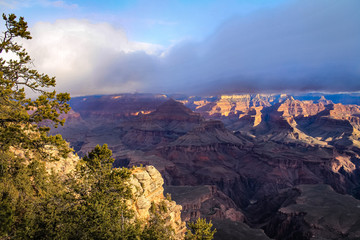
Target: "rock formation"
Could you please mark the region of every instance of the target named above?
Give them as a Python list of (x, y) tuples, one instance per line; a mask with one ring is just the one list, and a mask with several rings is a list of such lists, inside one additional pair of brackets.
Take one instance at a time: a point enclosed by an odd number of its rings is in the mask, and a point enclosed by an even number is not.
[(182, 104), (170, 98), (169, 100), (160, 105), (155, 111), (147, 115), (141, 116), (128, 122), (124, 122), (121, 126), (125, 133), (121, 140), (128, 148), (143, 149), (153, 148), (154, 146), (163, 145), (173, 141), (192, 129), (202, 121), (200, 115), (193, 112)]
[(227, 219), (236, 222), (244, 222), (244, 216), (233, 201), (227, 196), (218, 190), (216, 186), (202, 185), (198, 186), (165, 186), (165, 192), (170, 193), (173, 199), (179, 204), (183, 207), (182, 212), (182, 219), (186, 221), (194, 221), (201, 217), (205, 217), (211, 220), (223, 220)]
[(360, 201), (348, 195), (342, 195), (335, 192), (327, 185), (300, 185), (295, 188), (299, 193), (292, 203), (285, 204), (279, 209), (277, 213), (264, 228), (270, 237), (277, 239), (360, 239)]
[(74, 111), (80, 114), (83, 119), (89, 120), (95, 123), (99, 123), (98, 121), (100, 120), (108, 122), (115, 122), (119, 119), (133, 116), (138, 114), (142, 112), (147, 113), (153, 111), (162, 103), (167, 100), (167, 96), (158, 94), (159, 95), (147, 94), (118, 94), (120, 95), (98, 96), (92, 96), (80, 97), (71, 99), (70, 103)]
[[(73, 172), (79, 160), (78, 156), (72, 152), (67, 153), (66, 156), (64, 156), (60, 155), (58, 150), (56, 147), (49, 145), (44, 146), (44, 147), (46, 154), (55, 158), (51, 161), (46, 161), (45, 163), (45, 167), (47, 172), (53, 172), (58, 174), (62, 177)], [(10, 151), (14, 153), (17, 156), (28, 160), (33, 158), (34, 156), (32, 152), (27, 149), (18, 148), (10, 147)]]
[(136, 219), (145, 220), (149, 220), (151, 214), (150, 209), (153, 203), (157, 205), (161, 204), (166, 207), (167, 210), (164, 217), (168, 221), (165, 223), (174, 229), (174, 235), (175, 239), (183, 239), (186, 229), (185, 221), (184, 223), (181, 219), (181, 212), (182, 206), (177, 204), (173, 201), (164, 197), (164, 192), (163, 185), (164, 181), (160, 173), (152, 166), (147, 166), (145, 167), (139, 167), (132, 170), (132, 174), (130, 178), (129, 183), (131, 189), (134, 196), (134, 200), (130, 201), (129, 204), (134, 211)]

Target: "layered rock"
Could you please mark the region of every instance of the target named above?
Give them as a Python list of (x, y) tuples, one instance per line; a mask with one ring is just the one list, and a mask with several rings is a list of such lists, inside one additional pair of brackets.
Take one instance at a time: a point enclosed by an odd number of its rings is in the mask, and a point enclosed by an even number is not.
[(239, 222), (235, 222), (228, 220), (213, 220), (212, 222), (217, 231), (214, 237), (214, 240), (237, 240), (241, 239), (248, 240), (270, 240), (270, 238), (266, 235), (262, 229), (258, 229), (250, 228), (247, 224)]
[(151, 213), (151, 208), (152, 204), (153, 204), (165, 206), (167, 210), (164, 214), (164, 219), (167, 219), (166, 224), (175, 230), (174, 235), (175, 239), (183, 239), (186, 229), (185, 221), (184, 223), (181, 219), (181, 214), (182, 206), (176, 204), (176, 202), (169, 200), (164, 197), (163, 180), (160, 173), (152, 166), (147, 166), (143, 168), (139, 167), (132, 170), (132, 174), (130, 178), (129, 183), (131, 189), (134, 196), (134, 200), (130, 201), (129, 200), (129, 204), (134, 211), (136, 219), (145, 220), (149, 220)]
[(225, 194), (218, 190), (216, 186), (201, 185), (199, 186), (166, 186), (165, 189), (166, 192), (171, 194), (172, 199), (174, 199), (177, 203), (181, 204), (183, 208), (182, 213), (182, 219), (185, 221), (195, 221), (200, 217), (204, 217), (211, 220), (223, 220), (227, 219), (231, 221), (238, 222), (244, 222), (244, 216), (233, 201), (227, 196)]
[(293, 203), (285, 204), (279, 209), (277, 213), (264, 228), (268, 235), (276, 239), (360, 239), (360, 201), (348, 195), (342, 195), (335, 192), (327, 185), (300, 185), (295, 188), (300, 193), (295, 199)]
[[(163, 175), (167, 185), (200, 185), (204, 184), (215, 185), (235, 202), (239, 207), (246, 207), (249, 202), (270, 194), (276, 194), (279, 190), (299, 184), (318, 183), (329, 183), (339, 192), (345, 193), (351, 191), (360, 180), (354, 175), (356, 169), (354, 162), (356, 158), (351, 158), (346, 154), (334, 154), (334, 149), (316, 138), (307, 135), (296, 127), (296, 123), (290, 122), (277, 109), (281, 104), (274, 105), (261, 112), (263, 120), (254, 133), (256, 137), (245, 136), (240, 133), (234, 134), (228, 130), (218, 121), (204, 121), (191, 131), (172, 142), (142, 154), (143, 158), (128, 156), (130, 165), (153, 164), (159, 169)], [(341, 169), (349, 169), (346, 174)]]
[(81, 117), (84, 119), (91, 121), (95, 123), (99, 123), (99, 121), (112, 122), (116, 122), (120, 118), (124, 118), (133, 116), (142, 112), (146, 113), (154, 111), (160, 104), (167, 100), (167, 96), (159, 94), (120, 94), (116, 95), (94, 96), (89, 96), (74, 98), (70, 101), (71, 106), (74, 111), (80, 113)]
[(145, 149), (159, 145), (163, 145), (175, 140), (179, 137), (192, 129), (202, 121), (200, 115), (193, 112), (182, 104), (170, 98), (169, 100), (160, 105), (156, 110), (150, 114), (132, 120), (121, 125), (125, 133), (121, 141), (130, 148)]
[[(62, 156), (58, 154), (58, 150), (54, 147), (46, 146), (47, 150), (45, 151), (50, 155), (56, 158), (56, 160), (49, 161), (45, 161), (45, 167), (47, 172), (49, 173), (53, 172), (58, 174), (62, 177), (63, 177), (67, 174), (69, 174), (74, 171), (77, 164), (79, 160), (78, 156), (72, 152), (71, 152), (65, 155), (67, 156)], [(10, 151), (14, 153), (16, 156), (27, 159), (33, 157), (31, 152), (27, 150), (23, 149), (15, 149), (14, 147), (10, 147)]]
[(223, 144), (241, 146), (249, 145), (250, 142), (243, 138), (237, 137), (231, 132), (225, 128), (224, 124), (220, 121), (207, 121), (203, 122), (185, 135), (182, 136), (172, 143), (171, 142), (171, 146), (205, 146), (217, 144)]
[(151, 121), (158, 121), (156, 120), (165, 121), (174, 121), (185, 122), (183, 121), (190, 122), (198, 123), (202, 120), (201, 119), (199, 114), (195, 113), (181, 103), (171, 98), (165, 102), (158, 107), (154, 112), (144, 117), (144, 120)]
[[(230, 117), (239, 116), (239, 114), (246, 113), (252, 108), (261, 107), (265, 107), (270, 106), (279, 99), (279, 96), (274, 95), (260, 94), (253, 95), (247, 94), (241, 95), (221, 95), (217, 100), (204, 104), (204, 102), (198, 101), (193, 103), (196, 107), (196, 111), (207, 117), (215, 118)], [(196, 104), (201, 103), (198, 105)]]
[(315, 115), (324, 110), (325, 110), (325, 105), (323, 102), (317, 103), (313, 103), (313, 101), (305, 101), (295, 100), (295, 99), (291, 97), (281, 103), (277, 110), (283, 113), (281, 114), (285, 117), (293, 116), (292, 117), (302, 116), (306, 117)]

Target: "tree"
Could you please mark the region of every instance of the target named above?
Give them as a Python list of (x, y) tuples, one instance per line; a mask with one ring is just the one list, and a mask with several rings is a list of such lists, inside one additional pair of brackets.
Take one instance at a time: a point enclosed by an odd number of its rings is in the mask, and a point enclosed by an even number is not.
[[(55, 87), (56, 82), (54, 77), (49, 77), (48, 75), (40, 73), (36, 70), (31, 68), (33, 62), (31, 58), (24, 48), (14, 40), (21, 38), (27, 40), (31, 39), (30, 33), (27, 29), (28, 27), (22, 16), (18, 19), (14, 14), (2, 15), (6, 27), (2, 37), (0, 37), (0, 151), (8, 150), (10, 146), (17, 148), (35, 150), (44, 155), (48, 155), (44, 146), (51, 144), (55, 146), (64, 153), (69, 151), (65, 142), (60, 135), (54, 136), (48, 136), (49, 127), (39, 127), (38, 124), (46, 120), (51, 122), (56, 126), (64, 124), (64, 120), (59, 119), (60, 113), (66, 113), (71, 109), (67, 103), (71, 99), (68, 93), (58, 93), (46, 90), (51, 87)], [(35, 100), (26, 97), (25, 88), (39, 95)]]
[(189, 222), (188, 225), (188, 230), (185, 239), (188, 240), (209, 240), (213, 239), (215, 232), (216, 234), (216, 229), (213, 230), (211, 229), (213, 225), (211, 222), (211, 220), (208, 224), (205, 219), (199, 218), (198, 218), (196, 222)]
[[(24, 48), (15, 41), (19, 39), (30, 40), (31, 36), (27, 24), (21, 16), (18, 20), (14, 14), (7, 15), (3, 14), (2, 17), (5, 22), (5, 30), (0, 37), (0, 224), (0, 239), (38, 239), (38, 235), (45, 231), (50, 232), (54, 229), (44, 225), (46, 219), (51, 219), (50, 211), (41, 211), (50, 209), (55, 206), (55, 199), (59, 196), (68, 191), (60, 182), (56, 174), (48, 174), (44, 164), (60, 153), (65, 154), (69, 152), (70, 148), (60, 135), (52, 136), (48, 135), (49, 128), (37, 126), (44, 120), (51, 122), (56, 126), (65, 122), (59, 119), (60, 113), (66, 113), (70, 108), (66, 102), (70, 99), (69, 94), (65, 93), (58, 94), (54, 91), (48, 91), (48, 88), (55, 86), (55, 78), (39, 72), (31, 67), (33, 62)], [(25, 89), (35, 92), (39, 96), (35, 99), (26, 98)], [(49, 147), (55, 150), (56, 154), (52, 154)]]
[(45, 162), (41, 159), (33, 158), (30, 162), (28, 159), (17, 156), (10, 152), (0, 151), (0, 239), (43, 239), (46, 235), (50, 240), (53, 235), (60, 231), (53, 226), (60, 226), (57, 212), (65, 205), (65, 199), (62, 197), (69, 193), (66, 186), (62, 184), (59, 177), (55, 174), (48, 174), (45, 168)]
[(166, 218), (168, 209), (165, 202), (163, 201), (157, 204), (156, 205), (153, 201), (151, 204), (150, 213), (150, 218), (148, 222), (145, 226), (141, 235), (141, 239), (144, 240), (173, 240), (174, 238), (174, 231), (171, 226), (167, 224), (167, 220)]
[(82, 239), (131, 239), (131, 236), (138, 236), (140, 233), (140, 226), (136, 221), (132, 221), (134, 215), (128, 206), (128, 201), (133, 197), (130, 187), (126, 182), (132, 173), (128, 168), (112, 169), (113, 160), (111, 151), (105, 143), (102, 147), (98, 145), (79, 162), (75, 176), (75, 180), (71, 186), (75, 192), (75, 197), (70, 201), (74, 203), (71, 208), (65, 215), (67, 216), (67, 230), (69, 238)]

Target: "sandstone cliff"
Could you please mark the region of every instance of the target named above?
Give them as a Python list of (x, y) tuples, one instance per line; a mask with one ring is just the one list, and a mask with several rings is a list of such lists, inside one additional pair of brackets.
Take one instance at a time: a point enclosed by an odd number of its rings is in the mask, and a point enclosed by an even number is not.
[[(75, 168), (75, 167), (79, 160), (78, 156), (72, 152), (70, 152), (64, 156), (60, 155), (58, 150), (56, 147), (49, 145), (45, 145), (44, 147), (46, 154), (47, 154), (55, 159), (51, 161), (48, 161), (50, 160), (45, 161), (45, 167), (48, 173), (53, 172), (58, 174), (61, 176), (65, 176), (66, 174), (70, 174)], [(20, 157), (28, 160), (33, 158), (34, 156), (33, 152), (27, 149), (18, 148), (10, 147), (10, 151), (14, 153), (17, 157)]]
[(166, 224), (170, 226), (175, 230), (174, 235), (175, 239), (183, 239), (186, 229), (185, 221), (184, 223), (181, 219), (181, 214), (182, 206), (178, 205), (173, 201), (164, 197), (164, 192), (163, 185), (164, 181), (160, 174), (155, 167), (151, 166), (144, 167), (138, 167), (133, 169), (131, 179), (130, 177), (129, 183), (134, 196), (133, 200), (128, 203), (135, 212), (135, 217), (138, 219), (148, 221), (151, 215), (151, 207), (153, 203), (157, 205), (161, 204), (167, 208), (164, 217), (167, 221)]

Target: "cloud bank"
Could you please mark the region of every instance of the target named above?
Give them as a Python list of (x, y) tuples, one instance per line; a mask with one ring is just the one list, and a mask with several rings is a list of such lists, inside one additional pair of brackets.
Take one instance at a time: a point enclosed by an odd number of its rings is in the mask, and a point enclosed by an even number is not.
[(24, 44), (34, 59), (35, 66), (41, 71), (57, 76), (58, 90), (69, 92), (73, 95), (102, 94), (126, 92), (153, 92), (203, 94), (210, 94), (240, 92), (321, 91), (335, 92), (344, 91), (360, 91), (360, 1), (354, 0), (300, 0), (287, 3), (281, 7), (265, 10), (243, 17), (234, 17), (226, 22), (203, 42), (182, 42), (167, 48), (152, 44), (129, 41), (123, 31), (105, 23), (92, 23), (88, 21), (75, 19), (59, 20), (54, 23), (38, 23), (31, 29), (33, 40)]

